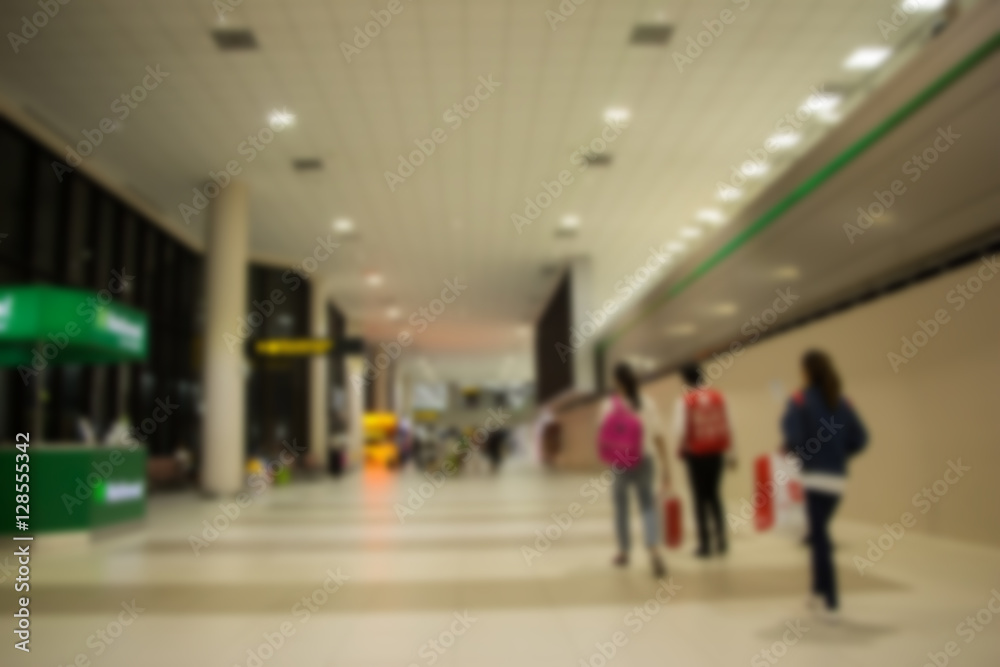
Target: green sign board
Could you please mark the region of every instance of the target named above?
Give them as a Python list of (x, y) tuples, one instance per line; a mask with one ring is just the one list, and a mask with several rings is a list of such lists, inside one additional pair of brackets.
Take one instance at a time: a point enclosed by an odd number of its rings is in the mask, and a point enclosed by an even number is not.
[(80, 290), (45, 286), (0, 287), (0, 366), (27, 366), (38, 370), (50, 364), (83, 363), (119, 363), (146, 359), (148, 350), (148, 322), (144, 313), (113, 302), (105, 295)]

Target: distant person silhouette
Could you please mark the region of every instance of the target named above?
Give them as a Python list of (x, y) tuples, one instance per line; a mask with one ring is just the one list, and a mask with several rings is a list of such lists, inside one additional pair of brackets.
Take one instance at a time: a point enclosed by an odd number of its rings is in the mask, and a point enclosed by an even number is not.
[(802, 483), (805, 490), (812, 572), (812, 593), (809, 599), (809, 608), (822, 612), (825, 620), (834, 622), (838, 619), (839, 601), (829, 528), (830, 522), (845, 489), (848, 460), (865, 448), (868, 438), (866, 430), (851, 404), (842, 395), (841, 382), (828, 355), (820, 351), (807, 351), (802, 360), (804, 389), (795, 393), (789, 401), (782, 422), (785, 450), (795, 455), (802, 463)]
[(731, 466), (736, 465), (729, 418), (725, 399), (719, 390), (704, 387), (702, 372), (697, 364), (689, 364), (680, 369), (684, 384), (682, 395), (676, 400), (673, 421), (674, 440), (679, 444), (679, 451), (688, 468), (698, 533), (699, 545), (695, 555), (702, 558), (710, 557), (714, 551), (710, 540), (709, 519), (713, 524), (715, 540), (715, 553), (724, 554), (728, 547), (720, 489), (724, 464), (728, 461)]
[[(630, 541), (628, 503), (628, 490), (631, 485), (635, 487), (641, 511), (646, 545), (649, 552), (654, 575), (658, 578), (666, 576), (666, 568), (659, 547), (659, 514), (654, 489), (654, 476), (658, 467), (660, 472), (662, 493), (667, 494), (670, 486), (669, 466), (658, 410), (651, 398), (639, 392), (638, 381), (630, 366), (622, 363), (616, 366), (614, 372), (616, 393), (602, 404), (600, 417), (601, 433), (599, 440), (616, 424), (624, 424), (626, 431), (631, 423), (637, 438), (634, 455), (622, 458), (611, 464), (614, 473), (613, 492), (615, 527), (619, 550), (612, 563), (623, 568), (629, 563)], [(602, 448), (606, 445), (598, 442)]]

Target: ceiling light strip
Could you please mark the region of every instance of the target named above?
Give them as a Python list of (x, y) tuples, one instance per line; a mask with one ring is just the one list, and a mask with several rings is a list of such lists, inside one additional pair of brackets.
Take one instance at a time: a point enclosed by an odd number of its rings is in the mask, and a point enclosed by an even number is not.
[(1000, 48), (1000, 32), (997, 32), (950, 69), (798, 186), (782, 200), (737, 234), (698, 266), (662, 293), (634, 317), (599, 342), (597, 347), (606, 349), (622, 338), (627, 332), (721, 263), (755, 236), (769, 226), (800, 201), (810, 195), (834, 175), (883, 138), (904, 121), (984, 61)]

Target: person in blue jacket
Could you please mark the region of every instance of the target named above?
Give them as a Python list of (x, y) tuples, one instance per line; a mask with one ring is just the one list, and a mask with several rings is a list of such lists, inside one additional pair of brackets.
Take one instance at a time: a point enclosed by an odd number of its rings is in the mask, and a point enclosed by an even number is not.
[(795, 393), (789, 401), (782, 422), (785, 451), (800, 461), (807, 513), (812, 571), (812, 591), (808, 606), (817, 610), (824, 608), (827, 620), (836, 621), (839, 604), (829, 525), (845, 488), (849, 459), (863, 450), (869, 437), (864, 426), (850, 402), (842, 394), (841, 381), (828, 355), (822, 351), (810, 350), (802, 358), (804, 389)]

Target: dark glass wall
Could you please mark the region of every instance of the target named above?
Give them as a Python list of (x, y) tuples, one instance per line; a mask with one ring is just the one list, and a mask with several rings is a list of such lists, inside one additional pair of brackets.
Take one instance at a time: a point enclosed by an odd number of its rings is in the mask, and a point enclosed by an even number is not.
[(575, 353), (570, 345), (571, 309), (571, 292), (570, 277), (568, 272), (560, 282), (537, 323), (535, 339), (535, 362), (537, 390), (537, 400), (540, 404), (572, 386), (574, 381), (573, 364), (573, 357)]
[(35, 398), (40, 395), (45, 408), (44, 441), (77, 441), (80, 417), (90, 421), (97, 436), (102, 439), (114, 420), (125, 414), (134, 426), (150, 418), (159, 401), (172, 406), (170, 417), (156, 425), (146, 440), (152, 454), (170, 454), (182, 445), (198, 449), (200, 368), (198, 354), (202, 319), (201, 256), (80, 173), (54, 169), (59, 158), (6, 122), (0, 119), (0, 284), (46, 283), (108, 293), (115, 300), (146, 312), (150, 321), (150, 355), (145, 363), (125, 365), (50, 365), (42, 375), (26, 376), (13, 369), (0, 369), (0, 440), (31, 427)]

